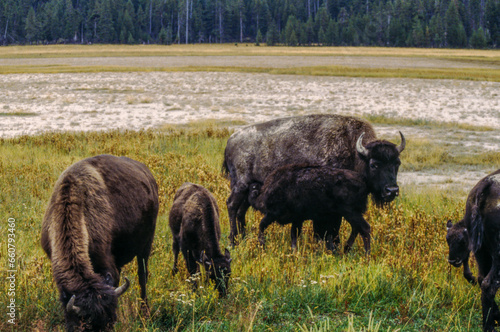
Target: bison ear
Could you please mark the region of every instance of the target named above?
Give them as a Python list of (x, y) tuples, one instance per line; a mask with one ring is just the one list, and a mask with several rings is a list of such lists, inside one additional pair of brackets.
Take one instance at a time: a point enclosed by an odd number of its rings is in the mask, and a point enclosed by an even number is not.
[(104, 281), (107, 285), (112, 286), (114, 286), (114, 282), (112, 276), (110, 272), (107, 272), (105, 276)]

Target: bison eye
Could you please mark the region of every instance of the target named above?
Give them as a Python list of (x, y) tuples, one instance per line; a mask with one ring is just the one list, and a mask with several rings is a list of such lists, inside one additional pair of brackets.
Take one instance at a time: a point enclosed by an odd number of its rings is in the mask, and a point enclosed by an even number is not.
[(379, 163), (372, 161), (370, 163), (370, 168), (374, 170), (378, 169), (379, 167)]

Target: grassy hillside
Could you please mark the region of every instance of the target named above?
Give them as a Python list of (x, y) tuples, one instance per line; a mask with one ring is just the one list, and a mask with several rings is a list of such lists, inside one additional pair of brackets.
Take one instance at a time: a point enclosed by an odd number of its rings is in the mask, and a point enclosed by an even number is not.
[[(41, 221), (54, 184), (61, 172), (73, 163), (86, 157), (104, 153), (129, 156), (146, 164), (154, 174), (160, 189), (160, 210), (150, 265), (150, 277), (148, 288), (151, 310), (151, 318), (141, 316), (139, 308), (139, 292), (135, 261), (126, 266), (121, 273), (132, 281), (131, 289), (120, 298), (117, 331), (163, 331), (167, 330), (214, 331), (339, 331), (481, 331), (480, 289), (465, 282), (459, 269), (451, 268), (446, 260), (445, 224), (448, 219), (459, 220), (464, 207), (463, 194), (436, 189), (403, 187), (401, 196), (385, 210), (370, 206), (366, 217), (372, 228), (372, 256), (366, 260), (359, 238), (350, 254), (332, 254), (312, 238), (312, 226), (307, 222), (296, 253), (290, 250), (289, 227), (274, 225), (267, 230), (267, 246), (264, 250), (258, 245), (257, 234), (260, 215), (251, 211), (247, 214), (248, 234), (231, 252), (233, 260), (229, 296), (222, 300), (206, 282), (193, 294), (182, 259), (180, 272), (174, 278), (171, 273), (173, 258), (171, 247), (172, 240), (168, 225), (168, 214), (175, 191), (185, 180), (200, 184), (214, 193), (221, 211), (222, 247), (229, 247), (228, 239), (229, 227), (225, 202), (229, 193), (229, 182), (220, 173), (224, 149), (230, 130), (210, 124), (193, 127), (169, 127), (160, 131), (47, 134), (39, 136), (0, 140), (0, 212), (2, 243), (0, 254), (3, 270), (6, 264), (7, 250), (5, 243), (8, 218), (15, 218), (17, 266), (16, 295), (18, 325), (13, 330), (4, 317), (0, 322), (0, 331), (21, 330), (55, 331), (64, 329), (64, 319), (52, 275), (50, 263), (39, 245)], [(452, 157), (444, 158), (442, 148), (436, 143), (416, 140), (409, 142), (402, 156), (402, 171), (444, 165), (451, 168), (464, 166)], [(493, 169), (498, 157), (487, 157), (475, 159), (476, 166)], [(351, 229), (345, 222), (341, 230), (343, 243)], [(0, 303), (6, 304), (10, 299), (5, 292), (0, 292)]]

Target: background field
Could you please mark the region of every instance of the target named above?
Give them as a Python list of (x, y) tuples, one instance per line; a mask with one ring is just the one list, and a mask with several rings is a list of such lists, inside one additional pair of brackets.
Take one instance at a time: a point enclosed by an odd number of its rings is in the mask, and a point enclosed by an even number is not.
[[(133, 131), (114, 126), (122, 118), (119, 113), (107, 130), (67, 133), (52, 132), (58, 129), (69, 129), (63, 125), (38, 130), (36, 126), (54, 111), (64, 119), (72, 114), (65, 105), (82, 105), (72, 122), (91, 111), (97, 123), (124, 105), (133, 114), (146, 112), (160, 100), (159, 115), (173, 105), (163, 102), (162, 90), (116, 88), (112, 80), (131, 79), (125, 67), (119, 67), (115, 75), (100, 69), (95, 73), (2, 75), (0, 133), (4, 137), (0, 141), (0, 220), (16, 219), (18, 274), (16, 299), (18, 306), (18, 330), (52, 331), (63, 328), (63, 318), (49, 263), (39, 244), (40, 224), (55, 180), (70, 164), (89, 156), (104, 153), (128, 156), (148, 164), (159, 184), (161, 208), (150, 266), (149, 296), (152, 312), (149, 320), (139, 314), (139, 294), (135, 262), (127, 266), (121, 274), (131, 279), (132, 287), (120, 300), (117, 331), (212, 330), (256, 331), (336, 330), (362, 331), (480, 331), (480, 288), (467, 284), (459, 269), (451, 268), (446, 261), (445, 223), (448, 219), (459, 220), (463, 213), (465, 197), (473, 184), (500, 165), (499, 108), (497, 82), (451, 80), (422, 80), (403, 78), (352, 81), (348, 78), (309, 76), (240, 73), (234, 80), (228, 80), (234, 73), (212, 73), (202, 66), (200, 74), (179, 72), (172, 76), (162, 76), (157, 72), (142, 72), (144, 82), (171, 79), (170, 84), (186, 84), (180, 109), (184, 111), (204, 99), (213, 98), (210, 107), (219, 107), (219, 113), (232, 108), (232, 116), (215, 119), (214, 115), (196, 117), (202, 108), (189, 110), (193, 117), (179, 125), (157, 122), (146, 130)], [(400, 180), (402, 195), (386, 209), (369, 208), (366, 217), (372, 227), (372, 254), (369, 261), (364, 257), (361, 243), (357, 242), (351, 255), (332, 254), (313, 239), (311, 225), (307, 223), (296, 253), (290, 250), (289, 227), (269, 227), (265, 251), (257, 245), (257, 226), (261, 216), (251, 210), (248, 215), (248, 236), (232, 252), (233, 272), (228, 298), (221, 300), (207, 283), (193, 294), (184, 265), (176, 277), (171, 276), (172, 255), (168, 216), (174, 192), (185, 180), (202, 184), (216, 195), (221, 212), (222, 246), (227, 248), (229, 227), (225, 202), (229, 193), (229, 182), (220, 173), (224, 147), (231, 132), (239, 125), (252, 121), (252, 115), (264, 115), (264, 119), (284, 115), (336, 111), (334, 102), (329, 106), (308, 87), (301, 100), (293, 87), (321, 82), (328, 88), (332, 79), (340, 86), (347, 84), (343, 113), (361, 116), (372, 122), (380, 136), (396, 142), (398, 129), (405, 133), (408, 143), (403, 155)], [(381, 92), (396, 86), (406, 81), (406, 88), (424, 101), (412, 108), (395, 94), (385, 94), (387, 107), (370, 113), (377, 103), (361, 94), (377, 84)], [(269, 93), (245, 109), (245, 91), (254, 91), (254, 82), (259, 81), (282, 86), (281, 92)], [(192, 89), (202, 76), (214, 78), (211, 82), (223, 90), (205, 92), (198, 98)], [(48, 57), (51, 48), (21, 48), (11, 57), (25, 61), (28, 53), (42, 53), (38, 58)], [(432, 63), (444, 50), (422, 55), (420, 51), (402, 50), (399, 59), (416, 56), (425, 64), (424, 56)], [(30, 123), (37, 136), (19, 136), (7, 131)], [(498, 53), (487, 57), (477, 56), (478, 66), (498, 66)], [(443, 111), (454, 108), (464, 114), (448, 120), (442, 116)], [(474, 119), (478, 112), (491, 118), (480, 125)], [(292, 100), (274, 105), (265, 103), (283, 96)], [(243, 77), (238, 98), (228, 97)], [(370, 54), (373, 59), (386, 56), (384, 49), (368, 49), (382, 54)], [(355, 95), (349, 90), (364, 82), (364, 90)], [(437, 87), (443, 88), (441, 95), (424, 96)], [(131, 117), (121, 123), (136, 125), (142, 121)], [(342, 230), (343, 242), (351, 229), (344, 223)], [(358, 57), (358, 49), (346, 49), (346, 55)], [(3, 239), (0, 257), (7, 257), (7, 248)], [(8, 303), (7, 293), (0, 293), (0, 304)], [(9, 330), (6, 319), (1, 319), (0, 330)], [(82, 74), (88, 83), (99, 82), (97, 86), (83, 86)], [(281, 49), (284, 54), (294, 56), (295, 49)], [(1, 235), (6, 239), (6, 223), (1, 223)], [(402, 110), (387, 113), (391, 103)], [(60, 48), (58, 54), (66, 52), (73, 58), (73, 51)], [(12, 48), (2, 48), (1, 54), (11, 54)], [(199, 49), (193, 55), (201, 56), (207, 50)], [(314, 56), (318, 48), (300, 57)], [(256, 110), (268, 108), (269, 112), (261, 114)], [(36, 89), (47, 89), (46, 97)], [(91, 52), (104, 53), (99, 46)], [(237, 61), (240, 55), (227, 53)], [(453, 97), (462, 101), (451, 105)], [(476, 102), (463, 107), (472, 98)]]

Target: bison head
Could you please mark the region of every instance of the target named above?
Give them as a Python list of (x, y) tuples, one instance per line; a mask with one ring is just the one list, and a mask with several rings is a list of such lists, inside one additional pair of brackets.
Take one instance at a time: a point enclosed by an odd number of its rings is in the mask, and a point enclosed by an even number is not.
[(449, 247), (449, 251), (448, 262), (452, 265), (456, 267), (460, 267), (463, 263), (468, 261), (470, 252), (469, 247), (469, 238), (467, 228), (461, 223), (456, 223), (454, 226), (451, 221), (447, 221), (447, 232), (446, 239)]
[(65, 305), (65, 313), (66, 327), (67, 331), (106, 331), (111, 330), (117, 318), (116, 311), (117, 307), (118, 297), (124, 293), (128, 288), (130, 284), (129, 280), (125, 277), (125, 284), (115, 289), (105, 283), (100, 283), (79, 293), (73, 295), (68, 299), (68, 293), (62, 292), (62, 300)]
[(262, 210), (262, 206), (258, 206), (260, 202), (258, 199), (259, 196), (261, 191), (262, 185), (260, 182), (254, 182), (249, 185), (248, 200), (249, 204), (254, 208), (258, 210)]
[(397, 184), (397, 175), (400, 164), (399, 154), (405, 149), (406, 141), (402, 133), (400, 131), (401, 140), (401, 144), (398, 146), (390, 142), (382, 140), (376, 140), (364, 145), (362, 142), (364, 133), (357, 139), (356, 148), (357, 152), (366, 163), (365, 174), (369, 189), (373, 196), (376, 203), (381, 204), (390, 202), (396, 198), (399, 194), (399, 188)]
[(224, 255), (220, 257), (209, 259), (203, 251), (201, 259), (209, 278), (214, 281), (220, 296), (226, 296), (227, 292), (229, 278), (231, 274), (231, 262), (230, 253), (227, 248)]

